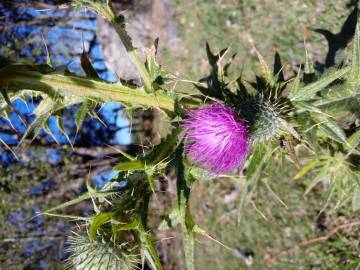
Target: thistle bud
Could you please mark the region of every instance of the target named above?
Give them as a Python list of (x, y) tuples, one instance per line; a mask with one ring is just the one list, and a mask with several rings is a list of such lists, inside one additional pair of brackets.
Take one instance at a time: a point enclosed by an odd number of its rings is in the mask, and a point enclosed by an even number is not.
[(242, 119), (246, 121), (248, 125), (248, 130), (251, 142), (255, 143), (260, 142), (266, 141), (270, 139), (274, 136), (279, 125), (278, 116), (277, 112), (276, 107), (269, 102), (260, 97), (252, 97), (247, 99), (239, 105), (239, 113)]
[(115, 270), (119, 269), (126, 270), (130, 270), (137, 269), (141, 261), (138, 247), (134, 247), (128, 242), (124, 242), (120, 244), (100, 238), (100, 237), (91, 242), (86, 235), (77, 235), (70, 237), (69, 243), (70, 245), (67, 251), (71, 253), (70, 257), (67, 260), (67, 269), (84, 270), (96, 269), (107, 270)]

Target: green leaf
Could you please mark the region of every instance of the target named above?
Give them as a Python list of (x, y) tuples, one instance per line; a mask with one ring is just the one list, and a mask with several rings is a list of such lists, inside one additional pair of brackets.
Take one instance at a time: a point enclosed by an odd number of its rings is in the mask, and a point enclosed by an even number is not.
[(297, 101), (304, 101), (312, 99), (315, 95), (317, 93), (322, 90), (330, 84), (336, 80), (342, 77), (349, 72), (350, 68), (351, 67), (345, 67), (338, 70), (333, 71), (328, 73), (318, 80), (312, 83), (305, 86), (297, 91), (297, 93), (292, 96), (289, 97), (292, 102)]
[(60, 99), (56, 100), (52, 100), (52, 99), (48, 97), (44, 97), (44, 99), (43, 99), (35, 110), (34, 113), (36, 116), (35, 120), (32, 122), (24, 134), (22, 138), (19, 143), (19, 145), (21, 145), (26, 137), (32, 132), (34, 133), (33, 137), (36, 137), (40, 132), (43, 128), (45, 132), (52, 136), (55, 141), (57, 141), (56, 138), (52, 132), (48, 125), (48, 121), (52, 115), (56, 113), (68, 105), (68, 103), (66, 103), (62, 100)]
[(153, 150), (147, 155), (143, 158), (144, 162), (147, 166), (156, 165), (169, 157), (174, 150), (175, 147), (178, 140), (178, 136), (181, 131), (182, 130), (178, 127), (177, 127), (173, 129), (173, 131), (167, 137), (161, 140), (160, 144), (155, 146)]
[(179, 212), (181, 219), (182, 238), (183, 246), (184, 253), (187, 270), (195, 270), (194, 261), (194, 246), (195, 242), (194, 233), (192, 230), (195, 224), (193, 221), (189, 208), (188, 201), (190, 193), (190, 188), (187, 183), (185, 173), (185, 168), (183, 160), (183, 152), (184, 148), (183, 144), (180, 144), (175, 153), (175, 167), (177, 178), (177, 203)]
[(78, 132), (82, 125), (82, 124), (85, 119), (86, 115), (90, 113), (95, 109), (96, 103), (96, 102), (89, 100), (87, 101), (85, 101), (76, 112), (75, 117), (75, 121), (77, 130)]
[(139, 170), (143, 170), (145, 169), (145, 165), (142, 161), (138, 160), (134, 160), (136, 161), (130, 161), (122, 162), (114, 167), (113, 166), (113, 170), (118, 171), (130, 171)]
[(358, 130), (349, 137), (347, 141), (347, 145), (350, 149), (348, 154), (350, 154), (354, 152), (359, 152), (355, 150), (360, 144), (360, 130)]
[(93, 217), (89, 230), (89, 239), (90, 241), (94, 241), (96, 234), (99, 228), (105, 223), (111, 220), (113, 213), (111, 212), (103, 212)]
[(62, 117), (57, 115), (56, 118), (56, 124), (61, 133), (63, 134), (71, 146), (72, 146), (72, 143), (65, 129), (65, 127), (63, 123)]
[(346, 82), (339, 85), (333, 86), (329, 91), (313, 102), (313, 106), (315, 106), (321, 110), (327, 113), (331, 113), (337, 115), (342, 112), (349, 112), (360, 110), (360, 84)]
[(249, 165), (247, 166), (246, 173), (247, 178), (250, 178), (255, 172), (258, 168), (263, 159), (267, 149), (266, 148), (265, 144), (261, 143), (257, 145), (253, 153), (250, 158)]
[(246, 169), (246, 174), (245, 172), (247, 183), (243, 190), (244, 191), (238, 207), (238, 224), (240, 224), (242, 216), (242, 211), (245, 203), (251, 200), (251, 196), (257, 187), (263, 171), (268, 161), (272, 154), (276, 149), (272, 146), (264, 143), (257, 144), (253, 154), (250, 158), (249, 163)]
[(88, 78), (96, 79), (100, 80), (100, 78), (97, 73), (95, 69), (94, 69), (92, 65), (88, 54), (86, 52), (84, 47), (81, 57), (81, 66)]
[(152, 192), (155, 193), (155, 168), (153, 167), (149, 169), (149, 168), (148, 166), (145, 170), (147, 176), (147, 180), (149, 185)]
[(91, 217), (84, 217), (72, 215), (63, 214), (59, 214), (46, 212), (41, 214), (48, 216), (64, 218), (69, 219), (73, 221), (85, 221), (87, 222), (91, 220)]
[(31, 66), (19, 64), (0, 69), (0, 88), (8, 89), (11, 93), (26, 89), (36, 91), (47, 95), (55, 99), (60, 96), (65, 96), (72, 99), (77, 99), (77, 103), (89, 100), (100, 102), (120, 102), (124, 105), (131, 105), (135, 107), (149, 108), (150, 107), (157, 107), (166, 111), (173, 111), (175, 103), (175, 96), (170, 96), (162, 92), (147, 94), (142, 87), (135, 88), (118, 83), (113, 84), (87, 78), (74, 76), (67, 76), (54, 73), (48, 74), (44, 74), (38, 71), (39, 66)]
[(268, 83), (270, 84), (272, 82), (273, 78), (272, 73), (264, 58), (261, 54), (256, 48), (254, 45), (255, 44), (251, 44), (256, 53), (261, 66), (263, 75), (267, 82)]
[(164, 84), (164, 80), (168, 75), (167, 73), (162, 70), (160, 65), (157, 63), (156, 58), (157, 49), (158, 43), (158, 39), (156, 39), (154, 44), (151, 48), (146, 51), (146, 62), (145, 64), (150, 77), (152, 81), (152, 86), (154, 91), (161, 89), (161, 85)]
[(222, 49), (218, 54), (213, 54), (209, 45), (207, 41), (206, 43), (206, 51), (209, 63), (211, 66), (215, 66), (221, 57), (226, 53), (228, 49), (226, 48)]
[(305, 58), (304, 73), (307, 74), (311, 74), (315, 73), (314, 66), (312, 62), (311, 57), (310, 57), (307, 49), (305, 45)]
[(354, 211), (358, 211), (360, 208), (360, 188), (358, 185), (353, 194), (352, 201), (352, 210)]
[(155, 247), (152, 240), (149, 235), (142, 226), (140, 222), (138, 228), (138, 229), (140, 236), (140, 240), (145, 248), (146, 249), (142, 249), (142, 252), (144, 252), (145, 257), (148, 263), (152, 270), (162, 270), (163, 268), (162, 266)]
[(138, 229), (140, 223), (139, 219), (136, 218), (136, 220), (135, 218), (132, 222), (122, 226), (119, 228), (117, 229), (120, 230), (131, 230)]
[(317, 184), (323, 181), (328, 179), (328, 174), (329, 170), (327, 166), (323, 166), (320, 171), (317, 175), (308, 186), (304, 194), (305, 195), (309, 193)]
[(2, 89), (0, 89), (0, 94), (2, 95), (3, 99), (9, 107), (12, 107), (12, 104), (8, 94), (6, 90)]
[(332, 119), (323, 115), (319, 115), (317, 118), (318, 122), (319, 120), (320, 125), (319, 127), (321, 131), (323, 131), (326, 136), (338, 142), (345, 144), (347, 144), (347, 140), (346, 135), (343, 129)]
[(295, 97), (300, 88), (300, 79), (301, 71), (301, 67), (299, 67), (297, 74), (293, 82), (288, 94), (289, 98), (293, 97), (294, 95)]
[(351, 82), (355, 82), (358, 83), (360, 82), (360, 33), (358, 27), (356, 27), (355, 35), (353, 40), (352, 47), (352, 54), (351, 65), (351, 69), (349, 73), (348, 78)]
[(173, 205), (169, 213), (165, 215), (165, 216), (160, 224), (158, 228), (161, 230), (166, 230), (172, 228), (173, 228), (181, 223), (181, 217), (178, 205)]
[(194, 260), (195, 256), (195, 240), (194, 233), (192, 232), (183, 232), (182, 236), (183, 248), (185, 257), (186, 269), (189, 270), (195, 270), (195, 264)]
[(78, 197), (74, 199), (61, 204), (47, 210), (43, 212), (43, 214), (47, 214), (55, 211), (78, 203), (91, 198), (103, 198), (116, 193), (119, 191), (114, 190), (110, 190), (108, 191), (102, 191), (88, 192), (79, 196)]
[(307, 173), (307, 172), (316, 166), (319, 162), (316, 158), (315, 160), (312, 160), (309, 162), (302, 168), (301, 169), (293, 178), (295, 180), (297, 180)]
[(18, 158), (16, 154), (6, 142), (1, 138), (0, 139), (0, 144), (2, 144), (6, 149), (12, 153), (14, 157), (18, 160)]

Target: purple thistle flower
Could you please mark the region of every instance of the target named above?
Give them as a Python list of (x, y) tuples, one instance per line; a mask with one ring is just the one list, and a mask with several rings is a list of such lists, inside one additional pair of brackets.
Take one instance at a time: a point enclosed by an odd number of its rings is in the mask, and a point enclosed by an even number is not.
[(219, 174), (232, 171), (238, 167), (242, 166), (249, 151), (247, 128), (246, 124), (238, 118), (238, 114), (233, 110), (218, 103), (216, 103), (210, 106), (198, 109), (192, 109), (187, 111), (187, 117), (182, 126), (187, 129), (186, 134), (187, 138), (186, 151), (192, 161), (212, 173)]

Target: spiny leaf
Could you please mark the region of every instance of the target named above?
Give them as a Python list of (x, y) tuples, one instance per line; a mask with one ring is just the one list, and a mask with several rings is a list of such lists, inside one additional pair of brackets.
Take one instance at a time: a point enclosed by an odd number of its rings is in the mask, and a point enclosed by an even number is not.
[(48, 125), (49, 118), (50, 118), (52, 114), (54, 114), (65, 107), (67, 105), (61, 100), (55, 100), (57, 101), (45, 97), (40, 103), (36, 109), (35, 108), (34, 114), (36, 115), (36, 119), (32, 122), (24, 134), (21, 140), (20, 139), (19, 145), (21, 145), (26, 137), (32, 132), (34, 133), (34, 137), (36, 137), (40, 132), (43, 128), (45, 132), (52, 136), (55, 141), (57, 141), (55, 136), (51, 130)]
[(355, 149), (360, 145), (360, 130), (358, 130), (354, 133), (348, 138), (346, 146), (348, 146), (349, 150), (348, 155), (350, 155), (352, 153), (360, 154), (360, 152)]
[(320, 162), (316, 159), (309, 161), (302, 169), (301, 167), (301, 169), (293, 178), (294, 180), (298, 180), (300, 178), (313, 168)]
[(307, 49), (305, 45), (305, 57), (304, 74), (304, 82), (307, 83), (313, 80), (314, 79), (314, 75), (315, 71), (314, 66), (310, 57)]
[(206, 51), (209, 63), (211, 66), (215, 66), (221, 57), (224, 56), (228, 49), (229, 48), (225, 48), (221, 50), (217, 55), (213, 54), (207, 41), (206, 44)]
[(103, 198), (116, 193), (119, 191), (113, 190), (109, 190), (107, 191), (101, 191), (89, 192), (85, 193), (74, 199), (61, 204), (51, 208), (43, 212), (43, 214), (47, 214), (55, 211), (78, 203), (91, 198)]
[(351, 69), (349, 73), (348, 78), (351, 81), (349, 82), (354, 82), (359, 83), (360, 79), (360, 33), (358, 27), (356, 27), (356, 30), (352, 45), (352, 54), (351, 65)]
[(109, 145), (106, 145), (109, 147), (113, 149), (115, 149), (113, 150), (119, 153), (127, 159), (127, 160), (132, 161), (136, 161), (137, 159), (137, 157), (132, 156), (128, 154), (119, 148)]
[(268, 83), (270, 84), (272, 82), (273, 78), (272, 73), (264, 58), (261, 54), (257, 49), (253, 43), (251, 43), (252, 46), (256, 53), (261, 66), (263, 75), (267, 82)]
[(360, 208), (360, 186), (357, 186), (353, 194), (352, 201), (352, 210), (355, 211), (359, 210)]
[(140, 222), (140, 220), (136, 218), (137, 219), (135, 219), (130, 223), (123, 225), (118, 228), (118, 230), (131, 230), (138, 229)]
[(180, 144), (175, 153), (175, 164), (177, 179), (177, 203), (181, 219), (182, 239), (183, 243), (183, 247), (185, 258), (186, 266), (188, 270), (195, 270), (194, 258), (195, 238), (194, 233), (192, 230), (195, 224), (192, 219), (188, 204), (188, 201), (190, 192), (190, 188), (187, 183), (185, 173), (185, 166), (183, 162), (183, 152), (184, 148), (183, 144)]
[(192, 232), (184, 232), (184, 230), (182, 236), (183, 248), (185, 257), (186, 269), (189, 270), (195, 270), (195, 240), (194, 233)]
[(181, 130), (178, 126), (172, 130), (172, 132), (166, 138), (162, 139), (159, 145), (155, 146), (153, 150), (147, 155), (144, 158), (144, 162), (148, 165), (155, 165), (159, 163), (169, 157), (176, 146), (176, 142), (179, 140), (178, 136)]
[(145, 248), (146, 249), (142, 249), (142, 251), (152, 270), (162, 270), (163, 268), (162, 266), (155, 247), (152, 240), (149, 235), (142, 226), (140, 221), (138, 228), (139, 233), (142, 244)]
[(79, 108), (76, 112), (75, 116), (75, 120), (77, 131), (79, 131), (85, 118), (87, 114), (89, 114), (94, 110), (96, 106), (96, 102), (89, 100), (84, 102), (83, 102)]
[(63, 121), (62, 116), (57, 115), (55, 116), (56, 118), (56, 124), (61, 133), (64, 135), (68, 142), (71, 146), (72, 147), (73, 147), (72, 143), (65, 129), (65, 127)]
[(295, 101), (304, 101), (312, 99), (315, 95), (317, 93), (322, 90), (330, 84), (336, 80), (342, 77), (349, 72), (350, 68), (349, 66), (333, 71), (325, 75), (320, 79), (312, 83), (305, 86), (298, 91), (293, 95), (289, 96), (290, 100), (294, 102)]
[(105, 212), (101, 213), (92, 218), (92, 221), (89, 230), (89, 239), (90, 241), (94, 241), (95, 238), (98, 230), (103, 224), (111, 220), (113, 213), (111, 212)]
[(16, 154), (6, 142), (1, 138), (0, 139), (0, 144), (2, 144), (7, 150), (11, 152), (16, 159), (17, 161), (18, 159), (18, 158)]
[(327, 166), (323, 166), (317, 174), (316, 176), (311, 182), (308, 186), (305, 192), (304, 191), (304, 195), (306, 195), (319, 183), (323, 181), (328, 179), (328, 174), (329, 170)]
[(129, 57), (139, 72), (144, 82), (145, 87), (144, 88), (146, 93), (151, 92), (152, 86), (152, 82), (147, 70), (132, 43), (131, 37), (128, 34), (126, 30), (124, 16), (121, 14), (117, 16), (109, 3), (109, 1), (103, 1), (99, 0), (95, 1), (87, 0), (72, 0), (75, 5), (79, 7), (87, 7), (93, 10), (112, 23), (125, 48), (127, 52)]
[(329, 87), (321, 96), (314, 100), (313, 105), (320, 108), (322, 110), (334, 114), (341, 112), (349, 112), (355, 111), (360, 109), (360, 82), (354, 82), (346, 81), (340, 84)]
[(32, 90), (45, 94), (54, 99), (60, 96), (65, 96), (72, 99), (77, 99), (77, 103), (89, 100), (100, 102), (107, 102), (109, 101), (120, 102), (124, 105), (129, 105), (142, 108), (157, 107), (166, 111), (173, 111), (175, 103), (175, 96), (170, 96), (163, 92), (147, 94), (144, 90), (144, 88), (140, 87), (136, 88), (117, 83), (113, 84), (87, 78), (74, 76), (66, 76), (54, 73), (43, 73), (39, 71), (39, 65), (35, 66), (23, 65), (22, 64), (9, 66), (0, 70), (0, 87), (8, 89), (11, 92), (17, 92), (25, 89)]
[(317, 115), (317, 119), (320, 123), (320, 129), (330, 138), (338, 142), (345, 144), (347, 144), (347, 140), (346, 135), (343, 129), (332, 119), (323, 115), (319, 115), (318, 117)]
[(147, 179), (151, 182), (152, 177), (159, 171), (156, 169), (163, 169), (165, 161), (171, 154), (175, 147), (176, 147), (176, 143), (178, 139), (178, 134), (180, 133), (181, 129), (177, 127), (165, 138), (161, 140), (160, 144), (155, 146), (152, 151), (137, 160), (122, 162), (114, 167), (113, 170), (118, 171), (128, 171), (141, 170), (145, 170), (147, 174), (150, 178)]
[(122, 162), (114, 167), (113, 170), (118, 171), (129, 171), (140, 170), (144, 170), (145, 166), (145, 165), (142, 161), (138, 160), (133, 160), (135, 161), (130, 161)]
[(282, 66), (280, 54), (276, 50), (274, 58), (273, 73), (273, 77), (276, 78), (276, 82), (280, 83), (285, 81), (283, 70), (283, 66)]
[(92, 65), (88, 54), (86, 52), (84, 47), (81, 57), (81, 66), (85, 73), (87, 77), (94, 79), (96, 79), (100, 80), (100, 78), (97, 73), (95, 69), (94, 69)]
[(3, 99), (9, 107), (12, 107), (11, 101), (6, 90), (4, 89), (0, 89), (0, 92), (3, 98)]
[(241, 221), (243, 206), (244, 207), (246, 202), (250, 200), (250, 196), (252, 195), (256, 188), (266, 164), (269, 159), (274, 151), (273, 147), (268, 145), (264, 143), (258, 143), (251, 157), (245, 173), (246, 175), (247, 185), (244, 189), (244, 193), (240, 201), (238, 208), (238, 225)]
[(156, 39), (154, 44), (150, 49), (146, 50), (146, 62), (145, 64), (150, 77), (152, 81), (152, 85), (154, 89), (155, 90), (159, 90), (164, 83), (165, 78), (169, 75), (167, 73), (161, 69), (160, 65), (157, 63), (156, 58), (158, 39)]
[(288, 94), (290, 96), (288, 97), (294, 96), (296, 95), (300, 88), (300, 79), (301, 71), (301, 67), (299, 67), (297, 74), (293, 82)]
[(262, 161), (265, 154), (267, 150), (264, 144), (258, 144), (255, 149), (250, 159), (249, 164), (247, 167), (246, 172), (247, 177), (251, 177), (255, 172), (259, 166), (259, 165)]
[(174, 227), (181, 223), (181, 218), (178, 205), (173, 205), (171, 209), (168, 214), (164, 217), (158, 228), (161, 230), (169, 229)]

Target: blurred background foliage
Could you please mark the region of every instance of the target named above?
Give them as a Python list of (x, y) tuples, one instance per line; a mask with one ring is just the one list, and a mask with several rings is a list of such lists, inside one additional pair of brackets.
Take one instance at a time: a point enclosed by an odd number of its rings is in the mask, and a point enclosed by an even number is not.
[[(321, 212), (328, 197), (321, 184), (303, 196), (312, 177), (311, 173), (296, 181), (292, 180), (297, 170), (293, 163), (276, 156), (268, 166), (267, 171), (253, 196), (255, 201), (241, 208), (241, 222), (238, 224), (239, 208), (243, 194), (241, 179), (220, 179), (200, 182), (192, 189), (191, 204), (196, 222), (206, 228), (211, 235), (234, 250), (230, 251), (207, 239), (200, 239), (196, 246), (196, 269), (360, 269), (360, 226), (342, 228), (338, 226), (356, 218), (359, 212), (352, 212), (348, 206), (335, 207), (337, 202), (333, 201)], [(66, 236), (70, 234), (70, 225), (62, 220), (35, 215), (44, 210), (75, 197), (86, 190), (86, 180), (90, 179), (93, 185), (101, 187), (113, 174), (111, 169), (119, 155), (118, 149), (134, 154), (142, 151), (141, 147), (155, 143), (167, 132), (167, 124), (159, 120), (161, 116), (155, 111), (136, 111), (127, 116), (132, 120), (132, 127), (122, 113), (122, 107), (116, 104), (109, 104), (97, 110), (100, 119), (87, 119), (78, 133), (71, 118), (76, 108), (69, 108), (64, 122), (73, 146), (69, 145), (66, 138), (50, 123), (58, 143), (44, 133), (21, 150), (17, 159), (5, 146), (1, 146), (0, 195), (0, 269), (63, 269), (61, 262), (65, 257)], [(160, 36), (160, 62), (165, 69), (182, 78), (196, 81), (207, 73), (205, 42), (218, 49), (230, 46), (231, 53), (237, 53), (235, 64), (229, 71), (236, 74), (242, 69), (245, 78), (252, 78), (259, 66), (253, 44), (271, 64), (276, 50), (280, 53), (286, 72), (291, 74), (305, 58), (304, 37), (309, 55), (314, 63), (325, 63), (327, 44), (325, 37), (310, 29), (326, 29), (337, 34), (358, 2), (334, 0), (329, 1), (221, 0), (206, 1), (202, 0), (156, 0), (152, 1), (116, 0), (116, 9), (126, 11), (129, 27), (139, 25), (129, 31), (139, 46), (149, 46), (155, 37)], [(0, 5), (0, 55), (42, 64), (47, 58), (46, 45), (53, 64), (57, 66), (66, 64), (74, 72), (81, 74), (80, 57), (84, 49), (102, 78), (112, 82), (123, 71), (112, 61), (125, 55), (114, 54), (121, 49), (106, 46), (113, 43), (111, 38), (98, 33), (112, 30), (90, 11), (65, 9), (62, 5), (67, 1), (17, 1), (3, 1)], [(16, 146), (29, 123), (34, 119), (31, 113), (40, 101), (29, 99), (26, 106), (21, 102), (14, 104), (15, 111), (10, 115), (11, 122), (0, 118), (0, 138), (11, 146)], [(175, 241), (160, 241), (157, 246), (166, 269), (183, 269), (180, 244), (176, 233), (159, 232), (158, 238), (175, 237)], [(152, 203), (155, 212), (162, 212), (174, 197), (174, 185), (162, 178), (158, 188), (166, 192)], [(87, 215), (92, 207), (91, 202), (85, 202), (68, 209), (68, 214)], [(183, 91), (194, 92), (188, 85), (179, 84)], [(129, 79), (137, 79), (137, 74), (127, 74)], [(341, 58), (342, 49), (336, 57)]]

